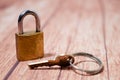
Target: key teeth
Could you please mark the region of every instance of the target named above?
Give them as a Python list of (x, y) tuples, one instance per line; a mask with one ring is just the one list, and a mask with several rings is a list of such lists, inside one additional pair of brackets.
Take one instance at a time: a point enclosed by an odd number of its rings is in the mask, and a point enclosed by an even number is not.
[(34, 69), (36, 67), (29, 65), (28, 65), (30, 69)]
[(36, 69), (37, 67), (38, 66), (28, 64), (28, 67), (31, 69)]

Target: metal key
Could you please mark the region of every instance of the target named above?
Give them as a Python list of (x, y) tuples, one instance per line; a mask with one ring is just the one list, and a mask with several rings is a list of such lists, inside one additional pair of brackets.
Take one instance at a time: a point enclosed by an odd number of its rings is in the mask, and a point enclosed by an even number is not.
[(52, 66), (57, 65), (63, 67), (70, 66), (70, 63), (74, 63), (74, 57), (70, 55), (65, 55), (61, 56), (58, 56), (54, 59), (56, 60), (51, 60), (40, 62), (36, 62), (28, 64), (28, 66), (31, 68), (29, 69), (34, 69), (38, 67), (47, 66)]

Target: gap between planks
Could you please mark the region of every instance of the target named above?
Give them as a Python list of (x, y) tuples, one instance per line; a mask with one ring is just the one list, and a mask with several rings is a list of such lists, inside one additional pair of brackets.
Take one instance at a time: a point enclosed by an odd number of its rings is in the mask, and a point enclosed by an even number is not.
[[(62, 28), (66, 30), (62, 30), (66, 32), (67, 29), (69, 31), (68, 27), (69, 28), (69, 25), (70, 27), (74, 27), (74, 24), (76, 24), (76, 19), (77, 19), (77, 16), (75, 15), (75, 21), (73, 20), (74, 23), (72, 25), (71, 24), (70, 25), (68, 24), (68, 25), (66, 25), (66, 22), (64, 22), (61, 19), (64, 19), (64, 14), (62, 16), (60, 16), (60, 13), (57, 15), (58, 19), (60, 19), (58, 22), (60, 21), (63, 22), (63, 25), (61, 25), (61, 27), (59, 27), (59, 30), (61, 30)], [(68, 14), (68, 12), (64, 12), (66, 16), (67, 15), (68, 16), (65, 20), (66, 21), (69, 19), (68, 17), (70, 16), (70, 14)], [(36, 74), (36, 73), (38, 73), (38, 71), (35, 71), (35, 74), (33, 75), (34, 77), (39, 74)], [(62, 48), (62, 50), (60, 51), (62, 53), (61, 51), (65, 52), (64, 47)], [(61, 14), (64, 11), (64, 7), (63, 7), (63, 11), (61, 10)], [(62, 38), (65, 38), (65, 40), (66, 40), (66, 36), (63, 36)], [(30, 77), (30, 76), (25, 76), (25, 75), (23, 75), (24, 77)], [(70, 19), (73, 18), (74, 19), (74, 16), (71, 16), (71, 18)], [(56, 28), (58, 24), (56, 23)], [(59, 47), (55, 45), (55, 49), (56, 47)], [(66, 49), (68, 46), (65, 46)], [(69, 36), (67, 32), (67, 36)], [(66, 41), (68, 45), (69, 43)], [(52, 25), (52, 27), (55, 27)], [(71, 28), (70, 30), (74, 28)], [(59, 75), (55, 77), (58, 77)], [(65, 7), (66, 5), (64, 4)], [(55, 21), (58, 20), (56, 19)], [(55, 30), (58, 31), (54, 28)], [(69, 13), (71, 13), (70, 11)], [(49, 29), (50, 27), (48, 27)], [(49, 51), (49, 49), (47, 49)], [(50, 44), (50, 41), (49, 41)], [(44, 73), (44, 72), (41, 72)], [(65, 10), (66, 11), (66, 9)], [(49, 25), (49, 26), (51, 26)], [(65, 27), (65, 26), (67, 26)], [(72, 32), (70, 31), (70, 32)], [(58, 38), (56, 37), (56, 38)], [(18, 74), (20, 74), (18, 73)], [(68, 7), (67, 7), (68, 8)], [(68, 15), (67, 14), (68, 14)], [(62, 17), (62, 18), (61, 17)], [(67, 18), (68, 18), (68, 19)], [(61, 28), (61, 29), (60, 29)], [(53, 34), (53, 33), (52, 33)], [(52, 36), (51, 36), (52, 37)], [(64, 40), (64, 39), (63, 39)], [(54, 42), (55, 43), (55, 42)], [(54, 46), (53, 46), (54, 47)], [(53, 51), (54, 52), (54, 51)], [(59, 74), (59, 73), (58, 73)], [(36, 74), (36, 75), (35, 75)], [(13, 76), (13, 75), (12, 75)], [(43, 76), (42, 77), (43, 77)]]
[[(105, 40), (106, 36), (105, 38), (106, 34), (105, 35), (106, 31), (105, 33), (106, 29), (104, 29), (104, 27), (106, 27), (104, 23), (103, 27), (104, 25), (103, 30), (103, 33), (104, 37), (103, 35), (104, 39), (104, 48), (106, 45), (106, 38)], [(106, 56), (106, 60), (108, 60), (107, 57), (107, 49), (105, 50)], [(109, 80), (109, 72), (108, 74), (108, 80)], [(107, 66), (109, 67), (108, 63), (107, 61)], [(109, 71), (109, 69), (107, 67), (108, 70), (106, 71)], [(71, 41), (70, 40), (70, 42), (71, 42)], [(61, 73), (60, 74), (61, 76)]]
[[(72, 39), (73, 37), (71, 38), (71, 36), (74, 36), (75, 35), (75, 33), (68, 36), (67, 43), (68, 43), (72, 41), (70, 39)], [(37, 77), (39, 78), (38, 75), (40, 75), (39, 71), (36, 71), (34, 75), (34, 78)], [(61, 76), (61, 69), (57, 79), (60, 79)], [(86, 77), (83, 77), (83, 76), (81, 77), (81, 76), (78, 77), (78, 79), (81, 78), (82, 80), (85, 79)], [(105, 77), (107, 72), (104, 73), (105, 75), (101, 78), (106, 79), (106, 77)], [(96, 77), (96, 78), (94, 78), (94, 75), (92, 79), (97, 79), (99, 76)], [(26, 76), (26, 77), (29, 77), (29, 76)], [(83, 49), (85, 51), (85, 49)], [(67, 78), (66, 76), (65, 78)], [(89, 78), (87, 78), (88, 80)], [(83, 28), (80, 28), (83, 29)], [(84, 20), (83, 21), (84, 22)], [(61, 16), (62, 17), (62, 16)], [(97, 25), (96, 25), (97, 26)], [(94, 27), (95, 27), (95, 26)], [(98, 28), (99, 29), (99, 28)], [(100, 28), (101, 29), (101, 28)], [(73, 30), (72, 31), (73, 31)], [(83, 36), (84, 36), (84, 35)], [(102, 36), (101, 36), (102, 37)], [(69, 41), (68, 40), (69, 40)], [(69, 45), (70, 46), (70, 45)], [(83, 45), (84, 46), (84, 45)], [(56, 46), (57, 47), (57, 46)], [(68, 47), (69, 48), (69, 47)], [(84, 48), (84, 47), (83, 47)], [(82, 49), (82, 48), (81, 49)], [(68, 52), (68, 51), (67, 52)], [(94, 52), (94, 51), (93, 52)], [(98, 52), (97, 53), (98, 53)], [(97, 55), (97, 54), (96, 54)], [(105, 57), (105, 56), (104, 56)], [(65, 75), (64, 75), (65, 76)], [(64, 78), (64, 77), (63, 77)]]
[[(63, 2), (59, 0), (59, 3), (55, 8), (52, 13), (47, 19), (44, 23), (41, 29), (41, 31), (44, 27), (45, 29), (45, 27), (50, 20), (50, 18), (51, 20), (56, 13), (58, 9), (59, 11), (60, 5), (60, 4)], [(17, 60), (13, 66), (12, 66), (8, 72), (4, 77), (4, 80), (7, 80), (12, 73), (19, 63)]]
[[(101, 73), (101, 75), (99, 74), (99, 75), (91, 77), (90, 76), (86, 77), (87, 76), (82, 76), (82, 78), (81, 79), (77, 76), (76, 76), (73, 74), (75, 76), (77, 78), (74, 79), (75, 78), (74, 77), (70, 77), (73, 75), (71, 73), (70, 75), (71, 75), (68, 79), (84, 80), (94, 80), (98, 79), (96, 80), (100, 79), (101, 80), (101, 79), (104, 80), (108, 79), (108, 77), (105, 77), (109, 75), (107, 75), (108, 72), (109, 71), (105, 72), (107, 71), (104, 71), (104, 74), (106, 75), (103, 76), (102, 75), (103, 73)], [(99, 6), (99, 10), (98, 13), (99, 11), (99, 15), (97, 13), (98, 17), (100, 14), (100, 16), (101, 23), (99, 23), (96, 25), (96, 28), (98, 25), (98, 24), (102, 24), (100, 25), (104, 24), (102, 20), (105, 19), (101, 17), (103, 17), (101, 10), (101, 8), (100, 4), (98, 4), (100, 2), (97, 1), (97, 4), (95, 2), (96, 2), (95, 0), (94, 3), (92, 3), (97, 5)], [(102, 54), (102, 53), (106, 54), (104, 46), (104, 43), (102, 43), (101, 47), (102, 45), (101, 54), (101, 55), (104, 55), (100, 57), (101, 60), (102, 58), (102, 61), (105, 59), (105, 63), (106, 61), (107, 60), (105, 56), (105, 55)], [(93, 34), (96, 34), (101, 35), (100, 38), (101, 41), (104, 42), (104, 37), (103, 36), (104, 34), (103, 33), (103, 29), (101, 29), (105, 26), (100, 26), (98, 27), (99, 30), (99, 27), (100, 27), (100, 32), (103, 34), (103, 35), (96, 33)], [(68, 77), (64, 77), (62, 76), (67, 76), (69, 73), (67, 75), (67, 71), (63, 71), (63, 73), (62, 71), (63, 75), (61, 75), (61, 79), (59, 80), (66, 80), (67, 78)], [(73, 49), (73, 51), (74, 53), (74, 49), (75, 48), (70, 48), (70, 49), (67, 51), (71, 52), (72, 50), (69, 50), (71, 49)], [(105, 65), (105, 70), (106, 70), (107, 69), (106, 64), (107, 63), (103, 64)], [(96, 50), (94, 50), (89, 52), (94, 53), (96, 53), (94, 51)], [(92, 26), (94, 25), (91, 25), (91, 28), (88, 30), (92, 30)], [(96, 18), (99, 22), (99, 17), (97, 19), (97, 16)], [(86, 15), (88, 18), (89, 19), (88, 15)], [(83, 51), (86, 51), (84, 48)], [(88, 2), (90, 1), (86, 2), (86, 3), (90, 3)], [(93, 28), (93, 32), (95, 31)], [(95, 54), (93, 55), (97, 55), (97, 56), (99, 55)], [(96, 10), (95, 8), (96, 11), (97, 9), (95, 6)], [(83, 29), (84, 31), (84, 28), (80, 28)], [(103, 60), (102, 57), (104, 57), (104, 58)], [(101, 77), (99, 76), (102, 76), (103, 77), (99, 78)], [(79, 31), (81, 30), (79, 29), (78, 29)], [(76, 40), (76, 38), (73, 39)], [(96, 43), (96, 44), (100, 45), (97, 43)], [(79, 49), (82, 50), (82, 49), (83, 48)], [(87, 53), (89, 51), (88, 49)], [(84, 19), (83, 22), (85, 21)], [(90, 44), (92, 43), (87, 43)], [(83, 3), (85, 3), (84, 1)], [(88, 13), (87, 11), (86, 13)], [(92, 16), (91, 14), (90, 16)], [(96, 29), (97, 31), (97, 27)], [(84, 39), (83, 37), (82, 39)], [(84, 41), (83, 43), (85, 43)], [(90, 12), (89, 13), (90, 15)], [(94, 22), (95, 24), (95, 21)], [(86, 31), (85, 32), (86, 34)], [(84, 32), (83, 33), (84, 35)], [(94, 43), (95, 45), (95, 42)], [(85, 68), (85, 65), (84, 66)]]

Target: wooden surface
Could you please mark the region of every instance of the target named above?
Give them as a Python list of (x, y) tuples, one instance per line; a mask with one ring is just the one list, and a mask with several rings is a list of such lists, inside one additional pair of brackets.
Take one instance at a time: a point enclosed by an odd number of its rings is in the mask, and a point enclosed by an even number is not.
[[(120, 80), (120, 68), (119, 70), (120, 64), (120, 36), (119, 38), (120, 30), (119, 24), (120, 22), (120, 1), (118, 0), (34, 0), (21, 0), (23, 1), (17, 0), (1, 0), (0, 5), (0, 80), (7, 80), (5, 79), (12, 80), (58, 80)], [(90, 53), (94, 55), (100, 59), (103, 63), (104, 65), (104, 69), (102, 73), (96, 75), (90, 76), (82, 75), (82, 72), (78, 71), (76, 72), (72, 70), (67, 68), (65, 69), (61, 69), (61, 68), (57, 66), (51, 67), (53, 68), (43, 67), (37, 70), (30, 70), (27, 65), (30, 62), (34, 62), (32, 61), (18, 62), (16, 58), (15, 37), (15, 33), (19, 31), (16, 30), (18, 29), (17, 22), (18, 17), (21, 11), (28, 9), (36, 11), (40, 17), (41, 23), (41, 29), (44, 33), (44, 37), (45, 39), (44, 43), (45, 49), (45, 57), (41, 59), (35, 60), (33, 61), (40, 61), (54, 58), (55, 55), (62, 54), (71, 54), (77, 52), (85, 52)], [(30, 16), (28, 16), (24, 21), (24, 31), (33, 30), (35, 30), (35, 25), (34, 18)], [(88, 62), (86, 63), (82, 63), (78, 65), (83, 69), (93, 69), (97, 67), (95, 64)], [(83, 57), (76, 57), (76, 61), (88, 60), (87, 58)]]

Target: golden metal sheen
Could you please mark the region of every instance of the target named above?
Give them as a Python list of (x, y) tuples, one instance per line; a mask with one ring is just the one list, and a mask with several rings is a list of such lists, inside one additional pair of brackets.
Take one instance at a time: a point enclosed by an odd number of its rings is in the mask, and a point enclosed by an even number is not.
[[(34, 12), (29, 10), (25, 10), (27, 11), (22, 12), (19, 17), (18, 20), (18, 30), (19, 32), (15, 34), (16, 38), (16, 48), (17, 58), (19, 61), (23, 61), (35, 59), (40, 58), (44, 56), (44, 39), (43, 32), (40, 31), (40, 24), (38, 15)], [(28, 15), (33, 15), (35, 17), (36, 23), (36, 31), (30, 32), (23, 32), (23, 20), (25, 16), (26, 16)]]

